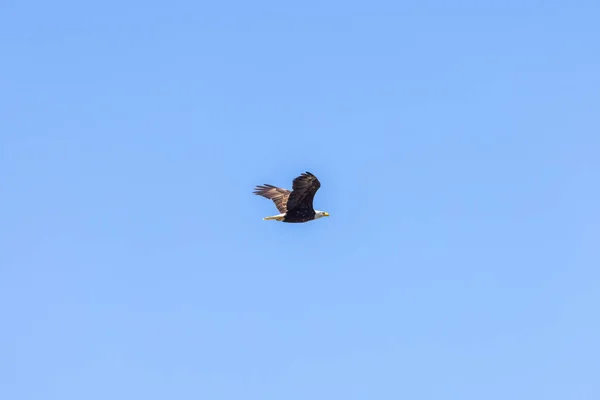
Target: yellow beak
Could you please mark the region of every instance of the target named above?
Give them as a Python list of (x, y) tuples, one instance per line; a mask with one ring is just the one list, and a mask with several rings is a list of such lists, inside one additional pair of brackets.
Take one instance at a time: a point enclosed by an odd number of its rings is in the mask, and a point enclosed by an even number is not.
[(324, 212), (323, 215), (327, 217), (329, 216), (329, 213), (328, 212)]

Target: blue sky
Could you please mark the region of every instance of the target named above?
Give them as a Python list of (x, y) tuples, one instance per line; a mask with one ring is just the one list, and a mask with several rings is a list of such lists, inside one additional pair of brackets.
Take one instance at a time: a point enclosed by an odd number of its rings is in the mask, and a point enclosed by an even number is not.
[[(0, 17), (0, 166), (4, 191), (0, 197), (0, 398), (13, 400), (198, 399), (290, 400), (311, 399), (596, 399), (600, 394), (597, 372), (600, 367), (600, 250), (600, 160), (600, 4), (591, 1), (417, 2), (307, 2), (288, 6), (277, 2), (59, 2), (7, 2)], [(301, 225), (262, 221), (276, 212), (271, 202), (251, 194), (255, 184), (269, 183), (289, 188), (294, 177), (308, 169), (323, 182), (314, 204), (332, 217)]]

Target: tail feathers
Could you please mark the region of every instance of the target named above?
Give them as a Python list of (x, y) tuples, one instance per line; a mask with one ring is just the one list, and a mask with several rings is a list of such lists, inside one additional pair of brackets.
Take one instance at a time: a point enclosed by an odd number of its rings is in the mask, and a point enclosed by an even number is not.
[(270, 220), (283, 221), (285, 214), (278, 214), (280, 215), (271, 216), (263, 218), (263, 220)]

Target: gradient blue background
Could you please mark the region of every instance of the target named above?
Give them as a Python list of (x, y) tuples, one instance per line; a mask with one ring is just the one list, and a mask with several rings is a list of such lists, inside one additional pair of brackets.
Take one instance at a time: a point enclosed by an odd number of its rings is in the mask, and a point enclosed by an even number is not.
[[(259, 400), (342, 399), (600, 399), (600, 157), (600, 5), (596, 1), (317, 2), (283, 6), (282, 2), (4, 1), (0, 15), (0, 167), (3, 188), (0, 197), (0, 398), (8, 400), (229, 399)], [(332, 217), (300, 226), (261, 220), (276, 212), (271, 202), (250, 194), (255, 184), (269, 183), (289, 187), (293, 178), (308, 169), (323, 182), (314, 204)]]

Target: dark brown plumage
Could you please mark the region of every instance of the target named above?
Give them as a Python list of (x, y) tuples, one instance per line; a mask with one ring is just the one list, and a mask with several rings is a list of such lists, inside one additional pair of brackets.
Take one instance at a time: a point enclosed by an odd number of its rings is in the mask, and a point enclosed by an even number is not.
[(313, 204), (314, 197), (321, 185), (316, 176), (309, 172), (305, 172), (293, 180), (292, 191), (267, 184), (256, 186), (254, 194), (264, 197), (273, 201), (279, 211), (283, 216), (269, 217), (265, 219), (274, 219), (286, 222), (305, 222), (325, 216), (329, 216), (328, 212), (314, 211)]

